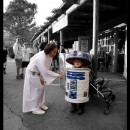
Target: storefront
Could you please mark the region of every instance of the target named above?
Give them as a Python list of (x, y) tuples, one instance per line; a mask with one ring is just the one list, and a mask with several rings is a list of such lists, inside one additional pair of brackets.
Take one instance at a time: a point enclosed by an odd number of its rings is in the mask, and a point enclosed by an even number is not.
[[(126, 35), (126, 26), (128, 26), (124, 23), (122, 23), (118, 25), (99, 34), (98, 47), (99, 48), (103, 48), (105, 53), (104, 57), (106, 62), (105, 69), (108, 69), (113, 72), (117, 72), (123, 74), (125, 69), (127, 68), (124, 66), (125, 62), (125, 52), (127, 48), (125, 47), (127, 42)], [(112, 58), (111, 59), (111, 60), (108, 59)]]

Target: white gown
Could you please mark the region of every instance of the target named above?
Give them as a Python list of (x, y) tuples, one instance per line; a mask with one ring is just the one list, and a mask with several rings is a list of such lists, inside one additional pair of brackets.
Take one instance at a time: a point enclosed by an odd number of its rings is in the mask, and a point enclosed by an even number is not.
[[(44, 80), (47, 84), (51, 84), (59, 75), (58, 73), (53, 72), (49, 70), (50, 66), (51, 66), (52, 58), (45, 54), (44, 51), (41, 51), (36, 54), (30, 59), (30, 62), (26, 69), (24, 84), (23, 95), (23, 112), (28, 112), (33, 111), (37, 109), (42, 105), (45, 103), (45, 92), (44, 85), (41, 85), (40, 80), (40, 79)], [(32, 72), (36, 72), (37, 74), (33, 75)], [(40, 76), (36, 75), (39, 74), (40, 72)]]

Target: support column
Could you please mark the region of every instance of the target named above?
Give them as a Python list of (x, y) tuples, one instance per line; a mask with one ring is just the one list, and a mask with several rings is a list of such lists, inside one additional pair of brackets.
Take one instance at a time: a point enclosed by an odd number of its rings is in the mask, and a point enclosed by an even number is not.
[(114, 31), (114, 44), (113, 57), (113, 62), (111, 70), (113, 72), (117, 72), (117, 65), (118, 51), (118, 41), (119, 37), (118, 34), (118, 30), (116, 28)]
[(97, 53), (98, 49), (98, 26), (99, 22), (98, 24), (99, 18), (99, 0), (93, 0), (93, 46), (92, 46), (94, 54), (93, 55), (93, 69), (96, 74), (97, 74), (98, 62), (98, 57)]
[(126, 29), (125, 40), (125, 46), (124, 59), (124, 70), (123, 75), (127, 80), (127, 27), (126, 25)]
[(50, 41), (50, 31), (48, 27), (48, 44)]
[(63, 47), (64, 49), (63, 38), (63, 30), (60, 30), (60, 53)]

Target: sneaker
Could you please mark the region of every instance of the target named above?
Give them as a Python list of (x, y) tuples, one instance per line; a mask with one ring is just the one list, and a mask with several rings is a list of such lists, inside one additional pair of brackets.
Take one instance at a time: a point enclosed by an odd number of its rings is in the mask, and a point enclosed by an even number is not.
[(71, 107), (70, 111), (71, 113), (75, 113), (78, 109), (74, 107)]
[(20, 76), (16, 76), (16, 79), (21, 79), (21, 77)]
[(39, 115), (45, 114), (45, 111), (44, 111), (40, 109), (34, 111), (31, 113)]
[(48, 111), (48, 107), (44, 105), (43, 104), (40, 108), (46, 111), (47, 109)]
[(20, 76), (23, 80), (24, 76), (22, 73)]

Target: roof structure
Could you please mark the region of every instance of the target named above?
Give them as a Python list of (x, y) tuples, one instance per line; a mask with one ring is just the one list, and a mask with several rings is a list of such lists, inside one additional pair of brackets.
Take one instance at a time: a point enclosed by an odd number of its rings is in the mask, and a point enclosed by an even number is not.
[(41, 27), (34, 35), (31, 40), (32, 41), (34, 41), (42, 32), (46, 30), (49, 26), (50, 25), (59, 17), (61, 16), (59, 15), (63, 15), (61, 14), (65, 13), (66, 10), (71, 6), (72, 6), (72, 3), (66, 3), (64, 2), (57, 10), (56, 8), (52, 9), (52, 13), (55, 13), (51, 16), (48, 16), (46, 19), (48, 20), (48, 24), (46, 23), (45, 22), (43, 26), (41, 26)]
[[(77, 36), (80, 34), (81, 35), (88, 33), (92, 33), (93, 17), (93, 0), (78, 0), (78, 3), (74, 4), (72, 2), (77, 2), (72, 0), (71, 0), (71, 3), (66, 3), (69, 1), (67, 0), (62, 0), (65, 1), (58, 9), (54, 9), (51, 11), (55, 13), (51, 16), (46, 19), (48, 19), (48, 23), (47, 23), (41, 27), (41, 28), (34, 36), (31, 40), (32, 41), (36, 39), (41, 33), (47, 33), (47, 31), (48, 27), (52, 28), (52, 23), (53, 25), (54, 21), (58, 21), (59, 17), (61, 17), (61, 15), (67, 15), (68, 19), (68, 25), (62, 29), (64, 29), (64, 34), (66, 34), (64, 39), (68, 40), (71, 33), (72, 39), (74, 35)], [(108, 25), (110, 27), (117, 26), (115, 25), (122, 23), (120, 22), (125, 22), (126, 24), (127, 16), (127, 12), (126, 8), (127, 0), (99, 0), (99, 31), (101, 31), (107, 29)], [(84, 32), (83, 30), (88, 30)]]

